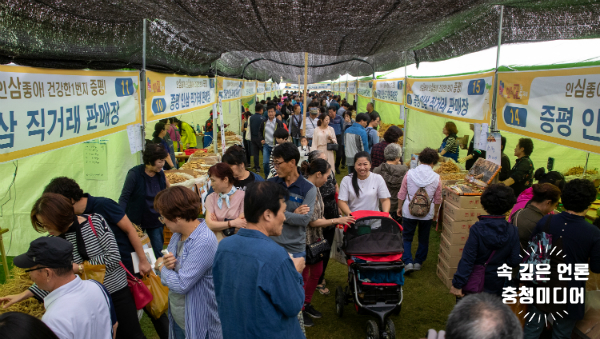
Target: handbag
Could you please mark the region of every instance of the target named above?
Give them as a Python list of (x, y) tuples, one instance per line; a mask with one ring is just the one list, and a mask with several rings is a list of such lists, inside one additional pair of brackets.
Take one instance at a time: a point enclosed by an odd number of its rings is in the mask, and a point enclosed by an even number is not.
[(496, 252), (496, 250), (494, 250), (484, 265), (474, 265), (472, 272), (466, 284), (462, 289), (463, 292), (467, 294), (472, 294), (479, 293), (483, 292), (485, 280), (485, 271), (488, 264)]
[(327, 150), (338, 151), (338, 149), (339, 145), (336, 143), (327, 143)]
[(331, 248), (331, 244), (325, 239), (306, 246), (306, 265), (310, 265), (315, 264), (323, 260), (326, 253), (330, 252)]
[(143, 283), (141, 279), (136, 278), (133, 274), (131, 274), (125, 266), (120, 262), (121, 267), (124, 269), (127, 274), (127, 283), (130, 291), (134, 299), (136, 305), (136, 309), (140, 310), (150, 303), (153, 299), (153, 296), (147, 286)]
[[(85, 249), (85, 243), (81, 231), (81, 227), (76, 228), (77, 249), (79, 254), (83, 261), (82, 265), (83, 269), (79, 277), (83, 280), (94, 280), (100, 283), (104, 283), (104, 279), (106, 274), (106, 265), (102, 264), (96, 265), (90, 263), (89, 260), (90, 259)], [(94, 226), (92, 222), (91, 215), (88, 215), (88, 221), (91, 229), (96, 237), (98, 237), (97, 233)]]
[(165, 286), (161, 283), (161, 279), (154, 273), (150, 273), (150, 274), (142, 278), (143, 283), (149, 290), (154, 298), (150, 302), (145, 308), (148, 312), (154, 319), (157, 319), (168, 310), (168, 298), (169, 288)]

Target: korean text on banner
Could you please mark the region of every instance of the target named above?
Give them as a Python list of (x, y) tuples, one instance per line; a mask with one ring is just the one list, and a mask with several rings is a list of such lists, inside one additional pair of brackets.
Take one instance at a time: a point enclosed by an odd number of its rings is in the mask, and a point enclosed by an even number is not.
[(348, 85), (348, 93), (351, 94), (356, 94), (356, 81), (349, 81), (347, 87)]
[(184, 76), (173, 74), (166, 74), (146, 71), (146, 103), (147, 121), (153, 121), (189, 112), (209, 106), (216, 101), (215, 83), (215, 79), (201, 76)]
[(585, 67), (566, 69), (499, 73), (498, 112), (498, 125), (499, 129), (595, 153), (600, 153), (600, 67)]
[(265, 83), (263, 82), (257, 82), (257, 94), (264, 94), (265, 92)]
[(391, 79), (389, 80), (376, 80), (374, 86), (373, 96), (375, 100), (393, 104), (399, 105), (403, 104), (404, 92), (403, 94), (404, 86), (404, 79)]
[(129, 125), (141, 122), (139, 87), (139, 73), (135, 71), (88, 71), (54, 70), (15, 66), (0, 66), (0, 143), (0, 163), (79, 143), (123, 130)]
[(244, 97), (253, 96), (256, 94), (256, 82), (254, 81), (244, 81), (243, 88), (242, 96)]
[(358, 84), (358, 95), (364, 97), (368, 98), (372, 98), (372, 89), (373, 85), (372, 81), (359, 81)]
[(474, 123), (478, 122), (481, 123), (490, 121), (491, 104), (490, 91), (493, 85), (494, 72), (487, 72), (478, 74), (448, 77), (430, 78), (408, 78), (406, 103), (407, 107), (425, 113), (457, 120)]
[(340, 83), (333, 83), (333, 92), (339, 92), (340, 88)]
[(218, 77), (218, 81), (217, 81), (219, 93), (219, 99), (225, 102), (241, 98), (242, 94), (242, 80), (229, 79)]

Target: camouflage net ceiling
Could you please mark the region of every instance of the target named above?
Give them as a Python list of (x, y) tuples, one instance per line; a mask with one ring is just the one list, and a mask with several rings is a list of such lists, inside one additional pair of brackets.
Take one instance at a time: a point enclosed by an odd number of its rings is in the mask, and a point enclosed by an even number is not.
[[(288, 65), (262, 60), (251, 64), (244, 73), (244, 78), (253, 79), (297, 82), (304, 69), (289, 65), (304, 65), (304, 51), (309, 53), (309, 66), (328, 65), (309, 69), (309, 83), (332, 79), (348, 72), (355, 76), (371, 75), (373, 71), (386, 71), (417, 62), (442, 60), (485, 49), (497, 45), (500, 5), (505, 5), (502, 35), (502, 44), (580, 38), (594, 38), (600, 36), (600, 1), (580, 0), (551, 0), (539, 1), (517, 0), (407, 0), (385, 1), (305, 0), (276, 1), (258, 0), (27, 0), (4, 0), (0, 5), (0, 62), (51, 68), (99, 69), (142, 68), (143, 19), (147, 18), (147, 70), (193, 75), (214, 75), (216, 69), (219, 75), (241, 78), (243, 68), (249, 61), (260, 58), (271, 59)], [(359, 58), (369, 63), (355, 61), (330, 65), (336, 62)]]

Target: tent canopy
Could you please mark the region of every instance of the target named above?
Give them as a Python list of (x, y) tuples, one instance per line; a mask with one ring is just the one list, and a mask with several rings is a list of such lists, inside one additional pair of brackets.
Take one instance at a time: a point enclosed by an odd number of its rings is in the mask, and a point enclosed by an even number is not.
[[(215, 75), (215, 69), (221, 75), (239, 78), (246, 63), (258, 58), (266, 58), (292, 65), (304, 65), (304, 52), (310, 53), (309, 66), (324, 65), (356, 58), (369, 62), (356, 61), (309, 69), (309, 84), (335, 78), (347, 71), (358, 77), (402, 67), (407, 59), (408, 64), (446, 59), (489, 48), (497, 44), (500, 5), (505, 5), (502, 35), (503, 43), (599, 37), (600, 4), (591, 0), (548, 0), (544, 1), (512, 0), (418, 0), (365, 2), (330, 0), (276, 2), (260, 0), (249, 1), (215, 0), (141, 1), (9, 0), (0, 4), (0, 24), (5, 30), (0, 37), (0, 62), (51, 68), (89, 68), (93, 69), (142, 68), (143, 18), (148, 19), (147, 40), (147, 68), (151, 70), (192, 75)], [(294, 82), (304, 73), (301, 68), (286, 66), (270, 61), (260, 61), (250, 65), (243, 77), (261, 80), (273, 79)]]

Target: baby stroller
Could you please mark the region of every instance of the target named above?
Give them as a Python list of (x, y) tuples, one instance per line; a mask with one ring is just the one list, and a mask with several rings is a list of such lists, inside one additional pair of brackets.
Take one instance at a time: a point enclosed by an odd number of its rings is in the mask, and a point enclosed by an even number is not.
[(367, 334), (369, 339), (396, 339), (394, 322), (388, 318), (390, 314), (399, 315), (403, 296), (402, 287), (404, 283), (404, 265), (401, 259), (403, 252), (402, 226), (392, 219), (388, 217), (388, 213), (369, 211), (358, 211), (351, 214), (357, 220), (354, 224), (344, 227), (344, 234), (341, 249), (344, 253), (348, 266), (348, 285), (345, 289), (338, 285), (336, 291), (336, 312), (339, 317), (343, 316), (345, 304), (354, 303), (356, 309), (359, 314), (367, 314), (375, 316), (377, 321), (371, 320), (367, 321)]

